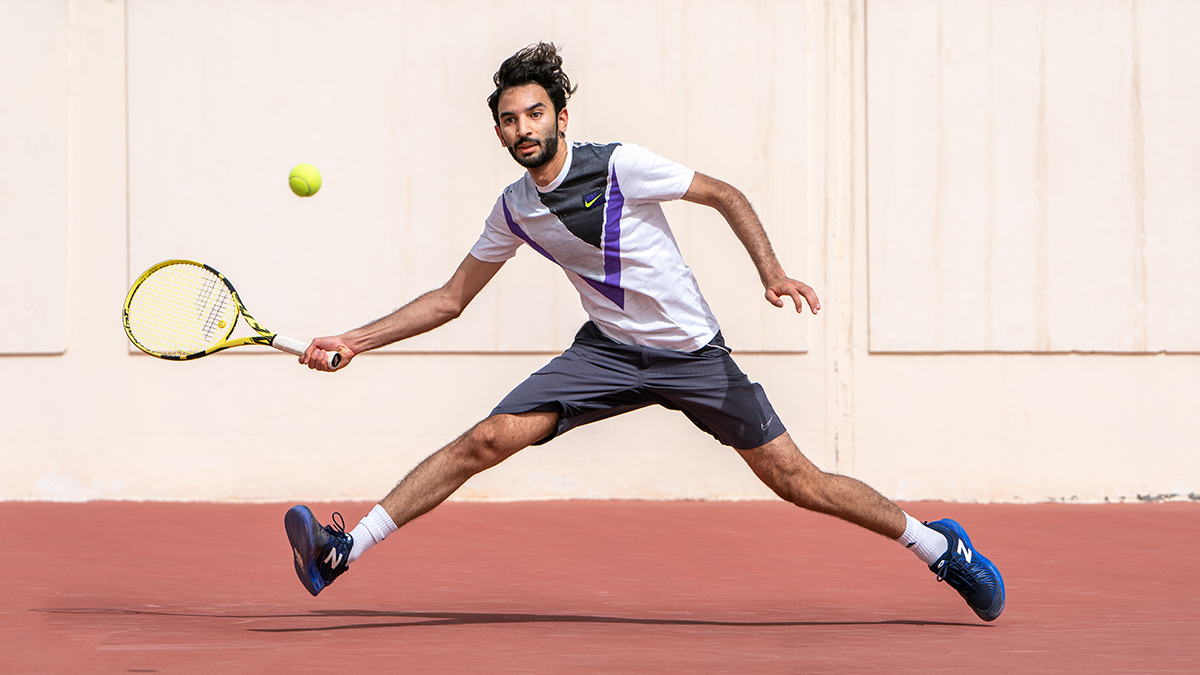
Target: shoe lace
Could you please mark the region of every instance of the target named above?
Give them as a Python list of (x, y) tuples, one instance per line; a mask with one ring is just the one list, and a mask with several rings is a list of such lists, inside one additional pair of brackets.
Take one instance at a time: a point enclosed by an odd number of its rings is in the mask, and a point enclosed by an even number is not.
[(946, 581), (957, 589), (965, 589), (972, 593), (978, 590), (981, 584), (980, 580), (983, 575), (984, 569), (982, 565), (972, 562), (968, 564), (960, 554), (951, 555), (938, 571), (936, 578), (938, 582)]
[[(345, 530), (344, 518), (337, 512), (333, 512), (332, 524), (322, 526), (328, 536), (326, 547), (322, 548), (318, 557), (318, 568), (322, 578), (326, 583), (330, 583), (348, 568), (348, 562), (343, 564), (341, 557), (349, 554), (352, 540), (350, 535)], [(337, 560), (333, 561), (331, 566), (329, 560), (323, 556), (328, 554), (331, 548), (339, 554)]]
[(335, 546), (340, 550), (349, 545), (350, 535), (346, 532), (344, 519), (339, 512), (332, 513), (332, 524), (323, 526), (330, 538), (330, 543)]
[[(340, 534), (345, 534), (345, 528), (344, 519), (339, 511), (332, 514), (332, 524)], [(332, 533), (334, 531), (328, 526), (325, 527)]]

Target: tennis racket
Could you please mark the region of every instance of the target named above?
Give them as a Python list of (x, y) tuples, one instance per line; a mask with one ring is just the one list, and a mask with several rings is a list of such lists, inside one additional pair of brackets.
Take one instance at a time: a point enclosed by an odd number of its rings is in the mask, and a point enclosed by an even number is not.
[[(124, 328), (131, 342), (145, 353), (164, 359), (181, 361), (195, 359), (234, 347), (249, 345), (264, 345), (299, 356), (304, 354), (307, 343), (268, 331), (249, 314), (234, 287), (222, 274), (208, 265), (186, 260), (168, 260), (155, 265), (144, 272), (131, 287), (124, 305), (123, 318)], [(257, 335), (230, 339), (240, 315)], [(330, 368), (337, 368), (341, 360), (341, 354), (331, 353), (329, 359)]]

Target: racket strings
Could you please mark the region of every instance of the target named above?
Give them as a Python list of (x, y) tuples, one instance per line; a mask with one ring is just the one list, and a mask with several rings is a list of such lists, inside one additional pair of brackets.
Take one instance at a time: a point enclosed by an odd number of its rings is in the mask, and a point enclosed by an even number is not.
[(184, 356), (201, 352), (227, 337), (232, 331), (238, 313), (236, 303), (226, 284), (208, 269), (194, 264), (176, 263), (155, 270), (138, 286), (129, 305), (128, 318), (129, 334), (139, 346), (152, 353), (164, 356)]
[[(228, 296), (224, 293), (216, 293), (218, 284), (224, 287), (217, 278), (210, 275), (204, 282), (201, 290), (197, 295), (195, 306), (197, 315), (203, 314), (205, 307), (209, 308), (207, 317), (202, 327), (202, 332), (205, 340), (209, 341), (219, 328)], [(215, 294), (216, 302), (211, 302)]]

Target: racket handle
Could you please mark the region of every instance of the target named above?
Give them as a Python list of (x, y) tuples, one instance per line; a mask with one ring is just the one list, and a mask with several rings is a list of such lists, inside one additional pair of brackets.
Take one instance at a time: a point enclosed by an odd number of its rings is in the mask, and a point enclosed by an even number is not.
[[(275, 335), (272, 341), (271, 346), (281, 351), (298, 356), (302, 356), (309, 344), (281, 335)], [(341, 357), (340, 353), (336, 352), (329, 353), (328, 364), (330, 368), (335, 369), (340, 365)]]

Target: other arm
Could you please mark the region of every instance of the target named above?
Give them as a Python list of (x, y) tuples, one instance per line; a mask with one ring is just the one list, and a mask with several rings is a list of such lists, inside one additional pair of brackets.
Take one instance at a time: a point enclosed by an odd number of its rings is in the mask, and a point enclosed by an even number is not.
[(784, 307), (783, 296), (791, 296), (798, 312), (802, 312), (805, 300), (814, 315), (821, 307), (814, 290), (806, 284), (788, 277), (776, 257), (762, 224), (744, 194), (736, 188), (724, 182), (697, 172), (688, 190), (681, 198), (687, 201), (712, 207), (722, 215), (748, 252), (758, 272), (765, 289), (765, 298), (777, 307)]
[(497, 273), (504, 263), (486, 263), (468, 254), (449, 281), (440, 288), (427, 292), (390, 314), (362, 327), (337, 336), (315, 338), (299, 361), (311, 369), (329, 371), (327, 363), (328, 352), (338, 351), (342, 358), (339, 369), (345, 367), (354, 356), (434, 329), (458, 317), (473, 299)]

